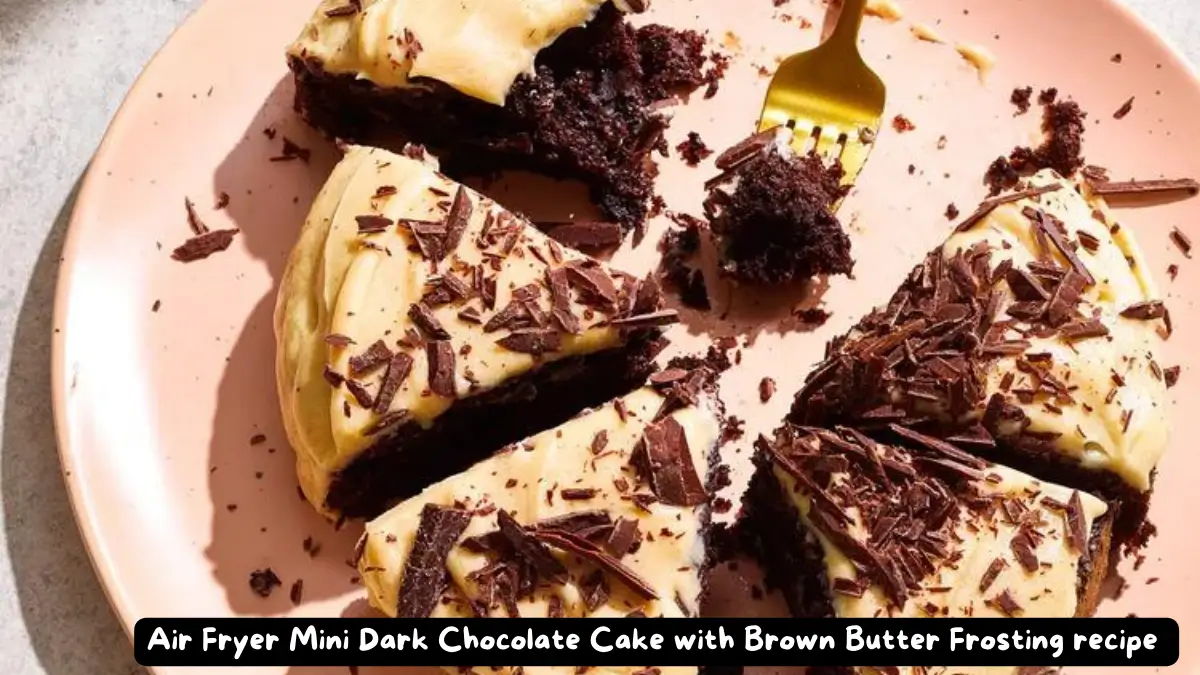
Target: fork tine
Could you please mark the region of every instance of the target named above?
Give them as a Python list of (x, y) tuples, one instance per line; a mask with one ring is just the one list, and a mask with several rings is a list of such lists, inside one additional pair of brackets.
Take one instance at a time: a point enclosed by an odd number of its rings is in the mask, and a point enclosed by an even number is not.
[(851, 134), (840, 157), (845, 174), (843, 183), (849, 183), (853, 182), (861, 170), (870, 151), (870, 146), (862, 143), (856, 134)]

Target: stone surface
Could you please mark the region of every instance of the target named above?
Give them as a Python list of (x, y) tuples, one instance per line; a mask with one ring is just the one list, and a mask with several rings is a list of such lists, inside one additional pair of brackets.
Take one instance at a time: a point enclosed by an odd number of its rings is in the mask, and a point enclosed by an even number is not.
[[(49, 346), (52, 300), (63, 234), (77, 184), (109, 120), (142, 66), (176, 26), (200, 3), (196, 0), (0, 0), (0, 118), (5, 126), (0, 138), (0, 273), (0, 403), (0, 606), (0, 671), (9, 675), (121, 675), (142, 672), (99, 587), (79, 538), (59, 472), (49, 400)], [(1129, 4), (1159, 25), (1192, 60), (1200, 60), (1200, 6), (1192, 0), (1129, 0)]]

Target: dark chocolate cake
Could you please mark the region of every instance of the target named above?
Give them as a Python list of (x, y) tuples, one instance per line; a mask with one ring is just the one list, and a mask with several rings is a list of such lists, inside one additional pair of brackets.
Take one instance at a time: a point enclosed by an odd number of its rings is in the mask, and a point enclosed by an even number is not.
[(720, 461), (723, 409), (715, 387), (715, 372), (702, 365), (692, 371), (672, 366), (653, 378), (650, 384), (513, 445), (465, 471), (439, 482), (368, 523), (356, 559), (371, 604), (387, 615), (402, 617), (698, 617), (713, 562), (708, 541), (713, 494), (722, 486), (727, 472)]
[(859, 431), (799, 427), (786, 422), (770, 441), (761, 438), (756, 447), (756, 470), (745, 498), (742, 525), (744, 537), (767, 572), (767, 584), (780, 589), (793, 615), (803, 618), (1089, 616), (1094, 611), (1108, 562), (1112, 514), (1104, 502), (1088, 494), (1037, 480), (1027, 475), (980, 460), (947, 443), (911, 432), (904, 445), (879, 443)]
[(1127, 229), (1111, 227), (1101, 200), (1085, 198), (1072, 184), (1047, 171), (1036, 175), (1028, 188), (989, 200), (959, 225), (955, 234), (917, 266), (889, 301), (863, 318), (849, 333), (829, 343), (826, 358), (810, 375), (790, 411), (791, 422), (807, 425), (846, 424), (896, 440), (895, 425), (907, 426), (962, 446), (966, 450), (1045, 479), (1103, 496), (1119, 509), (1113, 538), (1121, 544), (1140, 544), (1153, 530), (1145, 521), (1155, 466), (1167, 443), (1166, 380), (1156, 359), (1166, 314), (1140, 252)]
[(655, 368), (653, 359), (663, 346), (660, 327), (677, 320), (673, 311), (663, 309), (661, 291), (653, 280), (639, 280), (560, 245), (502, 207), (448, 179), (417, 158), (354, 145), (334, 171), (313, 207), (282, 283), (276, 315), (278, 386), (286, 429), (296, 453), (301, 488), (313, 505), (331, 517), (370, 517), (448, 475), (461, 471), (507, 444), (561, 423), (583, 410), (640, 387)]
[[(705, 82), (703, 40), (699, 34), (656, 25), (634, 28), (614, 4), (592, 0), (564, 0), (558, 13), (534, 14), (528, 25), (508, 26), (512, 18), (501, 10), (508, 0), (468, 4), (479, 20), (464, 19), (460, 33), (429, 21), (437, 29), (425, 31), (419, 11), (438, 11), (429, 3), (409, 2), (404, 17), (411, 23), (401, 30), (393, 23), (376, 26), (395, 0), (378, 0), (340, 11), (327, 0), (289, 51), (289, 63), (296, 79), (296, 108), (311, 124), (333, 137), (349, 141), (391, 145), (396, 137), (428, 145), (445, 161), (447, 170), (456, 176), (508, 169), (526, 169), (585, 182), (603, 214), (627, 229), (640, 225), (647, 214), (656, 170), (649, 153), (667, 148), (662, 134), (669, 122), (661, 107), (675, 94), (689, 92)], [(530, 63), (514, 63), (513, 51), (528, 57)], [(367, 48), (364, 42), (384, 39), (383, 46)], [(490, 52), (489, 40), (500, 45)]]

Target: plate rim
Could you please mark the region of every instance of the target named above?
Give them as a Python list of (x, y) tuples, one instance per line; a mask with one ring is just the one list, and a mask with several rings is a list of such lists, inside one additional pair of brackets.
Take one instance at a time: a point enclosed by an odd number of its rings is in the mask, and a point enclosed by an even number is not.
[[(151, 75), (162, 66), (162, 56), (185, 33), (196, 30), (237, 0), (207, 0), (180, 21), (148, 60), (126, 92), (89, 161), (78, 191), (64, 238), (55, 285), (52, 318), (50, 385), (53, 421), (60, 473), (74, 520), (90, 564), (108, 603), (132, 646), (134, 626), (139, 618), (117, 578), (116, 569), (107, 556), (107, 545), (86, 481), (66, 474), (75, 463), (81, 444), (71, 424), (73, 407), (69, 393), (70, 383), (66, 360), (68, 348), (73, 340), (67, 321), (71, 308), (77, 262), (83, 255), (78, 242), (89, 220), (89, 198), (104, 189), (100, 181), (106, 162), (130, 118), (128, 111)], [(1200, 63), (1193, 63), (1162, 30), (1122, 0), (1100, 0), (1119, 14), (1129, 29), (1140, 33), (1159, 49), (1184, 73), (1196, 89), (1200, 91)], [(167, 668), (142, 666), (155, 675), (165, 675)]]

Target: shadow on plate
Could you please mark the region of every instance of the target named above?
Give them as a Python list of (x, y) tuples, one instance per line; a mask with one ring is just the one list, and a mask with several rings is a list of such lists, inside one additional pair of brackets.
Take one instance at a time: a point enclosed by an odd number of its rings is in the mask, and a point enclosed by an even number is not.
[[(225, 590), (230, 607), (239, 614), (281, 614), (292, 608), (288, 589), (302, 578), (304, 602), (327, 599), (354, 590), (354, 571), (346, 565), (360, 528), (349, 523), (339, 532), (299, 497), (290, 450), (277, 411), (274, 371), (275, 346), (272, 319), (277, 289), (292, 245), (313, 198), (336, 160), (337, 150), (302, 124), (291, 111), (291, 80), (283, 79), (248, 123), (243, 136), (213, 173), (213, 191), (230, 195), (227, 214), (240, 230), (241, 245), (266, 266), (273, 284), (258, 300), (232, 346), (218, 391), (209, 458), (209, 489), (214, 511), (211, 540), (206, 552), (213, 565), (213, 575)], [(267, 599), (254, 594), (248, 583), (251, 571), (270, 567), (283, 582)], [(281, 154), (285, 137), (312, 152), (308, 160), (270, 161)]]
[(134, 661), (132, 648), (110, 608), (84, 549), (63, 482), (51, 410), (51, 349), (53, 300), (64, 238), (78, 188), (77, 182), (48, 233), (17, 316), (5, 393), (2, 456), (0, 460), (0, 497), (3, 503), (3, 523), (23, 624), (42, 668), (50, 675), (136, 674), (145, 672)]

